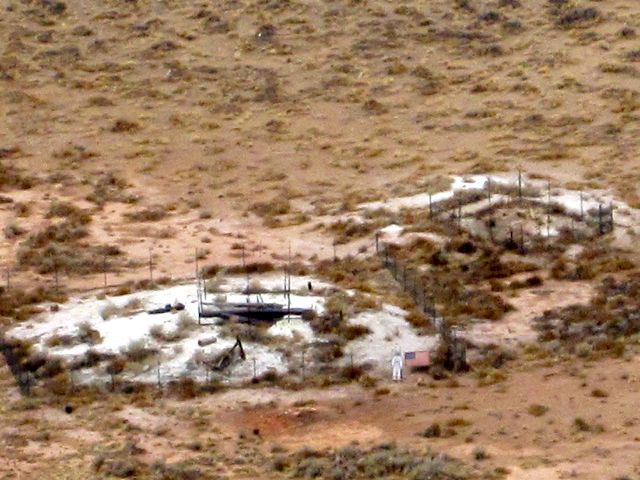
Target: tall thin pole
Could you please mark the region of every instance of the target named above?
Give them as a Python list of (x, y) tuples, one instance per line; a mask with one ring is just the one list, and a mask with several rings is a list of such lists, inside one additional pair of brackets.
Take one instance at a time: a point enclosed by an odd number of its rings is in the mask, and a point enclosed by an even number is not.
[(603, 227), (603, 220), (602, 203), (599, 203), (598, 210), (599, 231), (599, 232), (601, 236), (604, 232)]
[(287, 286), (288, 282), (287, 275), (287, 271), (286, 266), (283, 272), (283, 298), (287, 299), (286, 298), (287, 294)]
[(550, 208), (551, 188), (550, 180), (548, 180), (547, 191), (547, 203), (549, 210)]
[(289, 241), (288, 255), (287, 276), (288, 280), (287, 291), (287, 315), (290, 319), (291, 301), (291, 244)]
[(518, 193), (519, 199), (522, 199), (522, 173), (520, 169), (518, 171)]
[(610, 226), (612, 233), (614, 229), (614, 219), (613, 212), (614, 208), (612, 200), (610, 203)]
[(201, 314), (200, 316), (202, 298), (201, 285), (199, 272), (198, 259), (198, 248), (196, 247), (194, 252), (195, 268), (195, 277), (197, 293), (198, 309), (199, 313), (198, 318), (198, 323), (200, 326), (201, 320)]
[(547, 212), (546, 225), (546, 233), (547, 241), (550, 237), (550, 217), (549, 212)]

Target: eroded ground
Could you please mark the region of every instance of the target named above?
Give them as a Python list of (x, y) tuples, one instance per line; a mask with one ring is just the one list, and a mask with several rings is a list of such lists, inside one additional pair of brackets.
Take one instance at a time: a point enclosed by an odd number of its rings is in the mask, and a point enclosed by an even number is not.
[[(237, 390), (188, 401), (116, 395), (89, 405), (78, 405), (72, 414), (63, 413), (63, 404), (42, 405), (36, 410), (28, 410), (29, 401), (19, 399), (7, 374), (3, 373), (3, 412), (0, 433), (3, 442), (1, 470), (5, 478), (36, 478), (44, 472), (51, 472), (50, 478), (88, 478), (99, 452), (130, 443), (141, 449), (135, 456), (143, 461), (185, 462), (207, 475), (227, 475), (233, 478), (279, 478), (280, 473), (272, 469), (273, 452), (296, 452), (303, 448), (336, 449), (357, 442), (360, 447), (392, 442), (417, 449), (427, 447), (449, 454), (487, 471), (501, 471), (499, 478), (520, 479), (552, 479), (571, 478), (600, 479), (633, 478), (638, 472), (638, 417), (634, 399), (638, 394), (637, 361), (606, 360), (596, 363), (539, 362), (514, 364), (503, 383), (480, 387), (474, 375), (462, 375), (454, 382), (446, 380), (438, 382), (414, 373), (403, 384), (380, 383), (374, 390), (353, 386), (291, 392), (274, 389)], [(435, 422), (442, 427), (442, 438), (426, 438), (420, 435)], [(474, 451), (480, 446), (489, 458), (476, 461)]]
[[(127, 281), (183, 279), (194, 275), (196, 256), (201, 265), (238, 265), (241, 261), (286, 264), (290, 248), (294, 263), (372, 253), (373, 234), (355, 235), (330, 227), (364, 203), (447, 190), (451, 174), (525, 173), (569, 190), (604, 189), (631, 207), (639, 208), (638, 120), (640, 11), (634, 1), (457, 0), (359, 1), (225, 1), (208, 4), (180, 0), (156, 1), (17, 0), (3, 2), (0, 25), (0, 268), (10, 286), (54, 285), (83, 295), (108, 283), (109, 288)], [(392, 441), (425, 454), (427, 446), (463, 460), (469, 477), (525, 479), (621, 479), (638, 477), (637, 356), (632, 314), (624, 318), (621, 339), (614, 321), (602, 339), (602, 318), (579, 325), (577, 346), (552, 337), (541, 347), (532, 321), (551, 310), (589, 302), (606, 274), (619, 278), (635, 270), (637, 225), (618, 224), (615, 236), (626, 262), (614, 250), (584, 278), (542, 275), (543, 285), (497, 292), (515, 308), (497, 322), (476, 324), (471, 330), (473, 340), (496, 341), (517, 350), (516, 359), (485, 377), (481, 369), (440, 381), (414, 374), (404, 384), (352, 385), (293, 391), (262, 387), (226, 391), (187, 400), (153, 393), (20, 397), (6, 367), (0, 375), (0, 473), (6, 478), (90, 478), (116, 476), (167, 478), (263, 478), (330, 476), (321, 466), (324, 457), (297, 453), (301, 449), (339, 449), (357, 440), (361, 449)], [(611, 299), (583, 307), (604, 316), (634, 308), (621, 287), (613, 284)], [(597, 256), (584, 258), (569, 249), (562, 255), (574, 267), (596, 264)], [(593, 354), (592, 344), (619, 351), (616, 360)], [(426, 235), (438, 249), (450, 239), (434, 232), (413, 234)], [(441, 429), (438, 438), (420, 436), (436, 421)], [(509, 275), (501, 288), (523, 279)], [(166, 466), (179, 463), (180, 473)]]

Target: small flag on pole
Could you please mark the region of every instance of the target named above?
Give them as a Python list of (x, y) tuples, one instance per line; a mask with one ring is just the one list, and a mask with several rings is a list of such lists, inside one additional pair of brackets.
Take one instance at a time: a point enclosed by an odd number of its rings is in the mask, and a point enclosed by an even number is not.
[(405, 366), (409, 368), (418, 367), (423, 367), (430, 366), (430, 356), (429, 351), (417, 351), (413, 352), (406, 352), (404, 356)]

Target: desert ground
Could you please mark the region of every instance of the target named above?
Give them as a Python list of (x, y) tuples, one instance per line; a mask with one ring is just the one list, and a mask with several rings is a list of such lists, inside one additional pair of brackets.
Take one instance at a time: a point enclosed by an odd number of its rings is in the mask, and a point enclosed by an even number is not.
[[(5, 0), (0, 6), (0, 335), (4, 356), (0, 356), (0, 477), (197, 479), (201, 478), (628, 479), (640, 477), (636, 400), (640, 354), (639, 191), (640, 7), (632, 0), (224, 0), (217, 2), (174, 0)], [(216, 301), (259, 293), (270, 301), (284, 301), (280, 278), (294, 275), (293, 305), (313, 308), (310, 318), (286, 320), (268, 329), (233, 324), (210, 328), (195, 323), (201, 286)], [(390, 358), (396, 350), (432, 350), (432, 369), (408, 373), (403, 383), (390, 382)], [(238, 336), (245, 339), (249, 360), (231, 367), (235, 374), (217, 376), (206, 369)], [(468, 363), (464, 369), (450, 367), (440, 317), (466, 347)], [(189, 299), (184, 312), (150, 318), (147, 310), (165, 302)], [(220, 340), (205, 353), (196, 350), (205, 330)], [(172, 374), (154, 382), (161, 360)]]

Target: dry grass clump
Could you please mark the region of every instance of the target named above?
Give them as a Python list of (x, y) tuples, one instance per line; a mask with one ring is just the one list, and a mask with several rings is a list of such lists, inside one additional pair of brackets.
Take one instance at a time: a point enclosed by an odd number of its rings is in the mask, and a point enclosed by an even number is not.
[(352, 296), (348, 295), (344, 292), (335, 292), (326, 299), (325, 306), (325, 311), (323, 315), (316, 316), (310, 320), (310, 324), (313, 330), (318, 334), (326, 335), (331, 334), (336, 335), (347, 341), (352, 341), (371, 332), (369, 328), (363, 325), (349, 323), (348, 318), (353, 315), (367, 309), (376, 309), (380, 307), (377, 302), (369, 297), (359, 293)]
[(260, 202), (256, 203), (251, 206), (251, 212), (263, 218), (263, 223), (267, 226), (279, 226), (279, 221), (278, 217), (288, 214), (291, 210), (291, 204), (289, 199), (285, 196), (278, 196), (266, 202)]
[(58, 201), (56, 200), (51, 203), (47, 212), (44, 218), (55, 218), (53, 217), (65, 218), (70, 223), (77, 225), (88, 225), (91, 221), (91, 214), (87, 211), (79, 208), (68, 202)]
[(135, 203), (139, 200), (137, 196), (127, 193), (129, 185), (126, 181), (116, 174), (112, 172), (106, 172), (98, 177), (93, 183), (93, 191), (86, 196), (87, 200), (101, 207), (110, 202)]
[(333, 223), (327, 228), (328, 232), (334, 235), (336, 245), (345, 244), (355, 240), (369, 236), (382, 227), (386, 225), (386, 223), (383, 219), (379, 219), (371, 221), (360, 221), (350, 218), (345, 220), (341, 220)]
[(499, 369), (506, 365), (507, 363), (516, 359), (516, 354), (514, 351), (497, 344), (490, 344), (484, 345), (479, 349), (478, 355), (479, 359), (475, 362), (477, 366), (488, 367), (495, 369)]
[(21, 363), (24, 370), (31, 373), (35, 378), (40, 379), (54, 378), (55, 377), (66, 372), (66, 366), (61, 358), (54, 356), (50, 356), (43, 352), (27, 350), (23, 351), (23, 345), (21, 344), (18, 349), (20, 353), (24, 353), (27, 355), (22, 359)]
[(87, 322), (83, 322), (78, 327), (77, 333), (74, 335), (62, 335), (56, 334), (52, 335), (47, 339), (46, 344), (49, 348), (60, 347), (67, 347), (84, 343), (92, 345), (99, 344), (102, 340), (101, 334)]
[(487, 386), (494, 385), (506, 381), (507, 377), (506, 373), (500, 370), (493, 368), (483, 368), (479, 370), (476, 370), (476, 374), (478, 381), (478, 386)]
[(449, 304), (444, 310), (448, 315), (455, 317), (465, 317), (478, 318), (496, 321), (501, 319), (505, 313), (513, 310), (513, 306), (506, 302), (502, 297), (483, 290), (467, 291), (463, 296), (460, 297), (460, 301), (466, 303)]
[(329, 364), (340, 358), (344, 357), (344, 349), (343, 351), (344, 341), (338, 338), (333, 341), (324, 342), (320, 342), (314, 345), (311, 352), (313, 360), (322, 364)]
[(15, 223), (8, 223), (3, 229), (4, 236), (7, 240), (11, 241), (25, 234), (27, 231)]
[(477, 461), (481, 461), (486, 460), (490, 457), (489, 453), (482, 447), (479, 446), (475, 447), (472, 453), (473, 458)]
[(439, 423), (435, 422), (434, 422), (422, 432), (419, 434), (423, 437), (428, 438), (439, 438), (442, 436), (443, 430)]
[(72, 335), (66, 335), (54, 334), (49, 337), (45, 342), (46, 346), (50, 348), (61, 347), (67, 347), (72, 346), (77, 343), (76, 337)]
[(33, 248), (43, 248), (52, 243), (64, 244), (73, 242), (88, 236), (88, 231), (85, 226), (87, 222), (82, 222), (86, 219), (84, 218), (69, 218), (62, 222), (50, 225), (44, 229), (30, 236), (28, 241), (28, 245)]
[(204, 278), (208, 278), (215, 277), (220, 274), (224, 273), (232, 275), (248, 273), (251, 274), (259, 274), (269, 272), (275, 270), (275, 266), (272, 262), (247, 262), (244, 267), (241, 265), (234, 265), (227, 267), (217, 264), (205, 266), (202, 268), (201, 273)]
[(198, 468), (188, 465), (180, 463), (172, 464), (167, 464), (163, 461), (155, 461), (150, 468), (154, 479), (161, 480), (198, 480), (204, 478), (203, 473)]
[(77, 357), (70, 361), (69, 366), (69, 370), (79, 370), (83, 369), (92, 368), (98, 365), (103, 361), (111, 359), (114, 356), (110, 354), (100, 353), (94, 349), (90, 349), (81, 356)]
[(610, 395), (607, 392), (599, 388), (597, 388), (592, 390), (591, 395), (592, 396), (596, 398), (606, 398)]
[(423, 289), (427, 294), (429, 302), (435, 305), (440, 313), (454, 323), (463, 323), (472, 318), (495, 320), (500, 319), (513, 308), (503, 297), (492, 292), (502, 290), (491, 287), (496, 285), (496, 279), (506, 278), (519, 273), (536, 270), (537, 266), (531, 263), (513, 259), (503, 260), (504, 251), (493, 246), (485, 240), (465, 235), (460, 235), (453, 238), (443, 247), (438, 247), (429, 241), (417, 240), (408, 247), (385, 246), (389, 254), (389, 267), (395, 274), (395, 278), (407, 285), (409, 291), (417, 285), (419, 291), (413, 295), (421, 301)]
[(581, 417), (576, 417), (573, 422), (573, 425), (576, 431), (581, 432), (598, 433), (602, 433), (606, 430), (602, 425), (596, 424), (592, 424), (587, 421)]
[(123, 372), (126, 369), (127, 359), (122, 355), (111, 358), (104, 371), (111, 377), (111, 391), (115, 390), (116, 380), (116, 376)]
[(220, 332), (222, 336), (233, 338), (239, 337), (244, 341), (267, 345), (272, 344), (278, 339), (271, 335), (266, 331), (266, 327), (252, 324), (246, 324), (233, 322), (229, 322), (220, 327)]
[(158, 349), (148, 347), (143, 339), (131, 341), (127, 346), (121, 349), (121, 353), (128, 361), (135, 362), (143, 362), (149, 358), (158, 354)]
[(564, 28), (583, 28), (591, 25), (601, 19), (601, 15), (598, 9), (594, 7), (576, 7), (572, 8), (558, 9), (558, 13), (559, 17), (557, 21), (558, 25)]
[(335, 450), (321, 451), (305, 448), (285, 458), (279, 456), (273, 465), (274, 470), (286, 473), (296, 478), (328, 478), (350, 480), (373, 478), (405, 478), (417, 480), (430, 478), (445, 480), (462, 480), (470, 476), (468, 469), (459, 461), (445, 455), (437, 454), (429, 450), (422, 452), (402, 449), (393, 444), (383, 444), (364, 450), (354, 445)]
[(378, 277), (377, 273), (382, 269), (381, 265), (378, 259), (374, 257), (360, 257), (347, 256), (338, 261), (328, 260), (320, 261), (316, 266), (315, 273), (333, 283), (347, 288), (351, 288), (363, 292), (372, 292), (374, 289), (372, 284), (372, 280)]
[(162, 276), (152, 280), (147, 278), (135, 281), (127, 281), (110, 290), (107, 294), (114, 296), (121, 296), (130, 294), (137, 291), (158, 289), (160, 287), (158, 286), (169, 285), (175, 280), (168, 276)]
[(367, 326), (363, 325), (358, 325), (348, 324), (338, 329), (337, 334), (344, 338), (347, 341), (351, 341), (371, 333), (371, 330)]
[(531, 404), (527, 409), (527, 413), (535, 417), (539, 417), (544, 415), (545, 414), (549, 411), (549, 407), (543, 405), (537, 404)]
[(515, 280), (509, 283), (509, 288), (514, 289), (518, 289), (533, 288), (541, 286), (544, 282), (542, 278), (538, 275), (532, 275), (523, 280)]
[(431, 328), (431, 320), (422, 312), (416, 308), (412, 308), (405, 317), (406, 321), (419, 331), (424, 331)]
[(557, 279), (577, 281), (582, 280), (589, 280), (597, 277), (603, 274), (612, 274), (626, 271), (634, 269), (636, 265), (623, 251), (613, 248), (603, 243), (594, 243), (589, 245), (582, 251), (578, 257), (572, 260), (568, 260), (562, 257), (556, 260), (551, 266), (550, 273), (553, 278)]
[(156, 205), (143, 209), (132, 212), (128, 212), (123, 215), (128, 221), (135, 222), (155, 222), (161, 220), (165, 218), (169, 215), (167, 208), (159, 205)]
[(8, 190), (15, 189), (26, 190), (32, 188), (36, 183), (36, 179), (32, 177), (24, 175), (20, 170), (2, 159), (21, 152), (16, 148), (8, 149), (4, 148), (0, 148), (0, 190)]
[(232, 266), (227, 269), (227, 273), (232, 274), (246, 273), (253, 274), (259, 274), (269, 272), (274, 270), (275, 266), (273, 263), (264, 261), (266, 262), (249, 262), (243, 267), (240, 265)]
[(92, 468), (96, 473), (104, 475), (108, 477), (123, 478), (139, 478), (148, 474), (148, 467), (138, 457), (146, 451), (133, 442), (129, 441), (118, 448), (111, 448), (96, 455), (92, 462)]
[(474, 283), (486, 280), (493, 279), (506, 278), (516, 274), (534, 271), (538, 269), (536, 265), (528, 262), (516, 260), (503, 260), (499, 252), (494, 250), (486, 250), (474, 260), (467, 264), (465, 274), (469, 281)]
[(351, 365), (342, 368), (339, 373), (340, 377), (348, 382), (358, 381), (366, 374), (366, 370), (363, 366), (355, 365), (351, 366)]
[(40, 274), (52, 273), (56, 271), (69, 274), (82, 274), (102, 272), (105, 267), (105, 257), (109, 258), (107, 266), (112, 267), (113, 259), (123, 254), (117, 246), (103, 245), (95, 245), (82, 242), (90, 234), (86, 226), (91, 220), (91, 216), (73, 206), (52, 206), (52, 215), (71, 213), (61, 222), (52, 224), (41, 230), (32, 234), (20, 244), (17, 255), (18, 265), (23, 268), (33, 267)]
[(140, 125), (136, 122), (123, 119), (117, 119), (113, 124), (110, 130), (114, 133), (131, 133), (136, 132), (141, 129)]
[(640, 317), (637, 313), (640, 309), (640, 274), (633, 273), (619, 279), (606, 277), (599, 286), (597, 293), (588, 305), (571, 305), (563, 308), (545, 312), (543, 316), (536, 319), (536, 327), (539, 333), (539, 339), (544, 342), (559, 342), (560, 350), (585, 358), (608, 356), (621, 357), (640, 330)]
[(10, 288), (0, 287), (0, 318), (5, 317), (13, 318), (19, 320), (23, 320), (34, 313), (38, 313), (40, 310), (34, 310), (35, 305), (46, 302), (61, 303), (67, 301), (67, 295), (62, 291), (57, 291), (54, 289), (40, 286), (30, 290), (25, 290), (17, 288)]
[(197, 324), (195, 320), (186, 312), (184, 311), (180, 313), (176, 328), (168, 332), (163, 329), (162, 325), (156, 325), (152, 326), (149, 332), (152, 338), (159, 342), (168, 342), (166, 343), (176, 342), (188, 337), (189, 333), (194, 330)]
[(103, 320), (107, 320), (118, 314), (121, 310), (120, 308), (113, 303), (112, 302), (108, 302), (107, 304), (103, 306), (100, 310), (100, 315)]
[(199, 388), (197, 383), (193, 379), (189, 377), (184, 376), (177, 380), (178, 381), (173, 381), (168, 384), (168, 390), (169, 394), (178, 398), (182, 400), (192, 399), (197, 397), (199, 393)]

